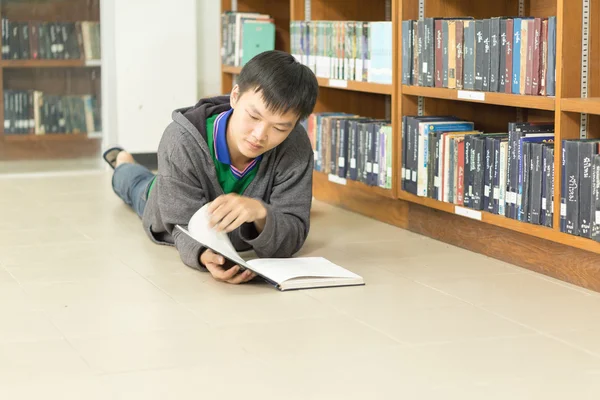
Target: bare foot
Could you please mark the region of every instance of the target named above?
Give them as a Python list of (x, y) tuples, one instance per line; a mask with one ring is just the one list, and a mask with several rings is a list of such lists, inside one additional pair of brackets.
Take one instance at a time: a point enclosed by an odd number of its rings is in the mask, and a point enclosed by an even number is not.
[(125, 151), (121, 151), (117, 156), (116, 161), (116, 166), (118, 166), (124, 163), (135, 163), (135, 161), (131, 154)]

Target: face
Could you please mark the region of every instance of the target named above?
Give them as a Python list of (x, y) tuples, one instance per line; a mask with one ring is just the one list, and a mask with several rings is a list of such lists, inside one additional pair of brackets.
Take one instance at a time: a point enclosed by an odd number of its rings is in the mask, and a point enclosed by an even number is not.
[(244, 156), (251, 159), (255, 158), (282, 143), (292, 131), (298, 119), (296, 113), (288, 112), (284, 114), (275, 114), (268, 110), (259, 91), (257, 94), (254, 90), (248, 90), (240, 96), (237, 84), (231, 94), (231, 107), (235, 109), (229, 120), (230, 134), (227, 139), (232, 138), (239, 152)]

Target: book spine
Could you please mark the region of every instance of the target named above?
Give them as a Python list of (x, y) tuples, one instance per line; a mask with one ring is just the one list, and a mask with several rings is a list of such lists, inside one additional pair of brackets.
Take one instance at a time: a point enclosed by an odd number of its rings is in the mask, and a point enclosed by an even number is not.
[[(422, 86), (422, 80), (420, 72), (422, 69), (421, 63), (423, 59), (420, 57), (421, 51), (421, 44), (420, 40), (421, 38), (420, 34), (421, 24), (417, 21), (413, 21), (413, 30), (412, 34), (413, 38), (413, 42), (412, 46), (413, 52), (412, 75), (412, 85)], [(362, 71), (361, 74), (362, 77)]]
[(508, 167), (507, 163), (508, 159), (508, 147), (509, 141), (505, 142), (500, 142), (500, 176), (499, 195), (498, 206), (496, 212), (497, 215), (505, 216), (507, 212), (506, 209), (507, 177)]
[(435, 173), (434, 163), (435, 161), (435, 141), (436, 133), (430, 130), (428, 140), (428, 148), (427, 173), (428, 179), (427, 177), (427, 182), (426, 197), (432, 198), (433, 196), (434, 181)]
[(531, 213), (530, 222), (537, 225), (541, 225), (542, 194), (543, 188), (542, 184), (543, 166), (543, 161), (542, 159), (544, 146), (540, 143), (532, 143), (532, 166), (530, 200), (530, 215)]
[(458, 141), (457, 148), (458, 146), (457, 153), (458, 170), (457, 177), (457, 199), (456, 204), (462, 206), (464, 205), (465, 187), (465, 141), (463, 137)]
[(489, 211), (494, 214), (498, 214), (499, 205), (500, 197), (500, 185), (501, 175), (500, 168), (502, 168), (501, 163), (500, 155), (502, 141), (499, 138), (494, 141), (494, 162), (493, 183), (491, 208)]
[(456, 87), (456, 27), (457, 21), (452, 20), (448, 22), (448, 61), (448, 69), (447, 73), (448, 77), (448, 88), (455, 89)]
[(505, 76), (505, 88), (504, 93), (512, 93), (513, 66), (513, 53), (514, 49), (513, 45), (514, 41), (514, 20), (509, 18), (506, 22), (506, 33), (505, 70), (504, 72)]
[(548, 45), (548, 19), (544, 18), (542, 21), (541, 36), (540, 42), (541, 40), (540, 64), (541, 62), (540, 68), (539, 91), (539, 95), (545, 96), (546, 94), (547, 63)]
[(490, 73), (490, 92), (499, 92), (500, 57), (501, 47), (500, 26), (501, 18), (491, 18), (490, 29), (491, 52)]
[(579, 235), (579, 204), (580, 200), (578, 187), (579, 183), (579, 146), (577, 141), (567, 141), (566, 146), (566, 165), (565, 167), (567, 180), (566, 217), (566, 233), (577, 236)]
[(592, 203), (593, 217), (593, 221), (591, 225), (591, 238), (596, 241), (600, 243), (600, 155), (595, 155), (593, 158), (593, 173), (592, 175), (594, 179), (592, 187), (593, 191)]
[(379, 150), (380, 142), (380, 137), (379, 133), (381, 125), (373, 123), (372, 127), (371, 140), (371, 150), (372, 170), (371, 179), (369, 183), (372, 186), (378, 186), (379, 177), (380, 171), (380, 154)]
[(539, 93), (540, 70), (541, 30), (541, 18), (535, 18), (534, 22), (533, 45), (533, 65), (532, 80), (532, 84), (531, 95), (538, 95)]
[(463, 178), (464, 182), (463, 184), (464, 188), (463, 205), (466, 207), (470, 207), (471, 203), (471, 197), (473, 190), (471, 183), (469, 178), (471, 174), (471, 166), (472, 162), (471, 151), (472, 150), (471, 135), (466, 135), (464, 139), (464, 173)]
[(525, 94), (529, 95), (533, 95), (533, 89), (534, 61), (533, 61), (535, 42), (535, 20), (529, 20), (527, 26), (528, 26), (527, 37), (527, 54), (526, 77), (526, 81)]
[(427, 82), (426, 86), (430, 87), (434, 87), (435, 61), (435, 18), (425, 18), (426, 33), (427, 31), (426, 37), (428, 41), (427, 46), (427, 54), (428, 58), (427, 65)]
[(563, 139), (562, 143), (561, 162), (561, 189), (560, 193), (561, 195), (560, 202), (561, 200), (560, 217), (560, 231), (566, 233), (567, 192), (567, 183), (568, 181), (566, 169), (567, 155), (567, 151), (566, 147), (567, 145), (567, 141)]
[(346, 126), (348, 121), (344, 120), (339, 121), (338, 130), (339, 128), (339, 143), (338, 160), (338, 164), (337, 175), (342, 178), (346, 178), (347, 171), (348, 149), (348, 139), (347, 130)]
[(448, 86), (448, 77), (449, 53), (448, 49), (449, 41), (449, 28), (448, 21), (444, 20), (440, 22), (442, 27), (441, 48), (440, 54), (441, 74), (441, 83), (442, 87), (447, 88)]
[(483, 71), (484, 49), (484, 45), (483, 20), (476, 20), (475, 23), (475, 83), (475, 90), (479, 91), (483, 90)]
[(542, 151), (542, 170), (541, 197), (540, 220), (540, 225), (545, 226), (547, 222), (546, 219), (546, 211), (549, 204), (548, 199), (548, 170), (549, 150), (548, 146), (543, 146)]
[(457, 170), (458, 158), (458, 146), (459, 138), (450, 138), (449, 145), (449, 182), (448, 201), (451, 203), (455, 203), (458, 196), (457, 190), (459, 186), (457, 182), (458, 178)]
[(493, 201), (491, 201), (492, 188), (493, 172), (493, 138), (486, 138), (484, 144), (484, 163), (485, 167), (484, 174), (484, 180), (483, 203), (483, 210), (490, 211), (490, 203), (493, 209)]
[(521, 77), (520, 73), (521, 69), (521, 47), (522, 42), (521, 31), (521, 26), (522, 18), (515, 18), (513, 28), (513, 37), (512, 60), (513, 58), (512, 67), (512, 94), (520, 94), (520, 83)]
[(504, 93), (506, 89), (505, 86), (506, 78), (506, 50), (507, 38), (506, 34), (507, 30), (507, 19), (500, 19), (500, 52), (499, 56), (498, 87), (498, 92)]
[(427, 123), (423, 123), (418, 125), (418, 144), (419, 148), (418, 155), (417, 190), (417, 195), (423, 197), (427, 197), (427, 167), (429, 148), (429, 128)]
[(546, 91), (548, 96), (555, 96), (555, 85), (556, 63), (556, 17), (548, 17), (548, 55), (547, 68)]
[(463, 80), (464, 72), (463, 67), (464, 31), (464, 24), (462, 20), (458, 20), (455, 25), (456, 29), (455, 37), (456, 45), (456, 89), (463, 89)]
[(386, 132), (386, 146), (385, 150), (386, 154), (386, 163), (387, 171), (386, 180), (386, 184), (385, 189), (392, 189), (392, 183), (395, 176), (393, 169), (393, 134), (392, 127), (390, 124)]
[(435, 145), (434, 148), (434, 156), (433, 167), (434, 171), (433, 184), (433, 199), (439, 199), (440, 195), (441, 188), (440, 169), (440, 153), (441, 133), (436, 132), (434, 138)]
[(482, 30), (483, 34), (483, 50), (482, 73), (482, 91), (490, 91), (490, 84), (491, 62), (491, 20), (486, 18), (483, 22), (483, 26)]
[(594, 217), (594, 212), (592, 202), (592, 197), (593, 193), (592, 189), (593, 157), (597, 154), (598, 142), (579, 142), (579, 201), (579, 218), (580, 236), (588, 238), (591, 238), (591, 223)]
[(473, 200), (471, 203), (473, 208), (477, 210), (483, 210), (483, 206), (485, 170), (484, 151), (485, 143), (484, 139), (479, 138), (475, 138), (474, 143), (475, 143), (474, 148), (475, 159), (474, 164), (474, 174), (472, 175), (473, 183)]
[(521, 46), (520, 51), (520, 77), (519, 94), (523, 95), (526, 94), (527, 78), (528, 47), (529, 19), (523, 19), (521, 25)]
[(411, 56), (410, 47), (410, 30), (411, 20), (402, 21), (402, 85), (410, 85), (410, 75), (409, 70), (411, 66), (410, 60)]
[(547, 188), (547, 199), (546, 222), (546, 227), (553, 227), (554, 203), (555, 203), (554, 190), (555, 167), (554, 160), (555, 162), (554, 148), (549, 146), (548, 151), (548, 159), (547, 161), (548, 165)]
[(530, 198), (531, 178), (532, 170), (531, 143), (526, 142), (522, 144), (523, 148), (523, 177), (522, 200), (522, 206), (521, 204), (519, 219), (524, 222), (531, 222), (530, 207)]
[[(447, 37), (444, 34), (444, 39), (442, 33), (442, 23), (447, 24), (447, 21), (438, 20), (435, 21), (435, 87), (439, 88), (443, 87), (443, 80), (442, 76), (443, 70), (443, 52), (442, 47), (444, 40)], [(447, 49), (445, 49), (446, 53), (447, 55)]]
[(407, 116), (403, 116), (401, 126), (401, 144), (401, 190), (406, 191), (406, 182), (407, 170), (406, 165), (407, 143)]

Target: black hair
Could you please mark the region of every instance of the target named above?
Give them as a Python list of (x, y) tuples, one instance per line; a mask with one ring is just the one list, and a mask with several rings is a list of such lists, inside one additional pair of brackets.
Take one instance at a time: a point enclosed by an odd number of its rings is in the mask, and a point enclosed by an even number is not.
[(236, 82), (239, 87), (240, 95), (249, 90), (260, 91), (267, 108), (273, 113), (282, 114), (293, 110), (298, 116), (298, 121), (304, 120), (312, 113), (315, 106), (318, 94), (318, 82), (312, 70), (299, 62), (290, 54), (282, 51), (274, 50), (263, 52), (255, 56), (244, 65)]

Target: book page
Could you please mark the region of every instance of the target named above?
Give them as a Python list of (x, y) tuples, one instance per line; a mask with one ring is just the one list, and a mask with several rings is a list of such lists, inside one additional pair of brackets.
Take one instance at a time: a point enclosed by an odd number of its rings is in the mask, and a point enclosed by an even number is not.
[(275, 281), (281, 283), (287, 280), (297, 278), (359, 278), (361, 277), (337, 265), (322, 257), (298, 257), (300, 258), (262, 259), (255, 259), (248, 262), (254, 271), (266, 276)]
[(246, 266), (246, 262), (241, 258), (235, 249), (226, 233), (222, 232), (218, 232), (210, 227), (209, 222), (209, 218), (207, 210), (208, 205), (205, 205), (193, 215), (189, 222), (187, 231), (178, 225), (178, 228), (200, 243), (218, 253), (242, 266)]

